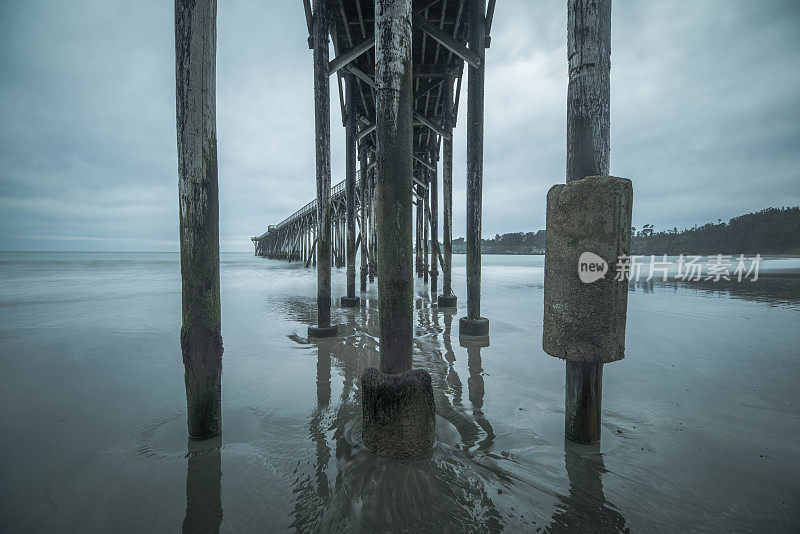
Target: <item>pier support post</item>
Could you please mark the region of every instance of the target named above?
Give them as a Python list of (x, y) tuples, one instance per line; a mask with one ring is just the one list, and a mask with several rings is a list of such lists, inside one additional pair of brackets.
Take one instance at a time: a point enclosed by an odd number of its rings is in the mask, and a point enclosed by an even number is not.
[(342, 296), (340, 302), (342, 307), (359, 307), (361, 298), (355, 295), (355, 226), (356, 168), (356, 111), (354, 98), (355, 94), (355, 76), (348, 72), (345, 76), (346, 102), (346, 174), (345, 185), (346, 207), (346, 285), (347, 296)]
[(312, 245), (312, 266), (316, 267), (317, 263), (317, 255), (316, 251), (318, 250), (318, 240), (317, 231), (318, 225), (316, 217), (313, 221), (312, 232), (312, 238), (313, 236)]
[(452, 290), (452, 171), (453, 145), (452, 139), (453, 121), (453, 75), (447, 72), (444, 83), (444, 129), (451, 136), (443, 138), (442, 153), (442, 184), (443, 206), (443, 258), (442, 268), (443, 276), (442, 293), (438, 298), (438, 307), (443, 308), (456, 307), (457, 299)]
[[(429, 206), (430, 208), (431, 265), (430, 270), (430, 290), (432, 295), (436, 295), (438, 288), (438, 256), (437, 258), (438, 247), (438, 178), (436, 170), (431, 170), (428, 174), (430, 178), (429, 182), (430, 200)], [(430, 158), (430, 163), (436, 168), (436, 158)]]
[(369, 173), (369, 181), (370, 185), (369, 194), (370, 202), (369, 200), (370, 212), (369, 221), (370, 233), (370, 252), (368, 261), (369, 265), (369, 281), (374, 282), (375, 275), (377, 274), (377, 187), (376, 172), (374, 168)]
[(368, 260), (368, 236), (367, 213), (369, 184), (367, 166), (367, 146), (362, 143), (359, 147), (359, 159), (360, 171), (359, 169), (360, 183), (359, 193), (360, 199), (360, 232), (361, 236), (360, 247), (360, 290), (365, 292), (367, 288)]
[(422, 219), (423, 231), (423, 240), (422, 244), (423, 250), (423, 283), (427, 285), (429, 277), (429, 227), (430, 223), (429, 202), (430, 187), (428, 181), (428, 174), (427, 170), (424, 166), (420, 166), (419, 173), (420, 179), (427, 186), (422, 190), (422, 199), (423, 215)]
[[(548, 193), (544, 299), (543, 348), (549, 355), (566, 359), (565, 436), (578, 443), (592, 443), (600, 441), (603, 364), (624, 358), (626, 310), (627, 306), (627, 280), (617, 281), (613, 272), (619, 256), (629, 254), (633, 192), (630, 180), (608, 176), (610, 145), (610, 92), (611, 0), (568, 0), (568, 43), (569, 81), (567, 101), (567, 146), (566, 185), (555, 185)], [(598, 280), (583, 279), (581, 271), (587, 252), (594, 256), (587, 261), (605, 261), (609, 267)]]
[(416, 213), (415, 240), (415, 265), (416, 273), (418, 277), (423, 275), (423, 247), (422, 243), (423, 225), (423, 207), (424, 203), (421, 199), (423, 196), (422, 188), (417, 184), (413, 184), (412, 187), (417, 191), (418, 195), (415, 213)]
[(467, 172), (466, 245), (467, 309), (467, 315), (459, 320), (459, 335), (486, 336), (489, 332), (489, 320), (480, 315), (481, 285), (481, 242), (484, 118), (485, 41), (485, 0), (467, 0), (468, 8), (468, 35), (469, 49), (480, 56), (480, 64), (476, 67), (469, 65), (468, 70), (467, 135)]
[(318, 238), (316, 255), (318, 259), (317, 270), (317, 304), (318, 320), (317, 325), (308, 326), (308, 336), (318, 338), (335, 336), (338, 331), (337, 325), (331, 325), (331, 212), (329, 204), (331, 176), (330, 161), (330, 106), (328, 65), (329, 59), (328, 18), (325, 0), (313, 0), (313, 40), (315, 133)]
[(368, 369), (362, 374), (363, 439), (367, 448), (377, 454), (400, 458), (412, 457), (431, 450), (434, 440), (435, 408), (430, 375), (424, 370), (412, 370), (413, 322), (413, 260), (411, 187), (413, 166), (412, 63), (412, 41), (411, 34), (412, 0), (375, 0), (375, 38), (378, 147), (377, 174), (378, 203), (377, 211), (378, 251), (378, 280), (381, 370)]
[(176, 114), (177, 135), (182, 305), (181, 349), (185, 370), (188, 434), (190, 438), (205, 439), (215, 436), (221, 431), (221, 374), (223, 349), (221, 331), (219, 261), (218, 178), (215, 102), (216, 30), (217, 0), (179, 0), (175, 2)]

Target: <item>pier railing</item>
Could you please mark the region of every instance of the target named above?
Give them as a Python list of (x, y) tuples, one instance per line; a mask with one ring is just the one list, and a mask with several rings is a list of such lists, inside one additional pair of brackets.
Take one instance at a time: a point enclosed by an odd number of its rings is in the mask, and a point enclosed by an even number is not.
[[(259, 236), (255, 236), (250, 239), (254, 241), (264, 237), (269, 233), (280, 230), (286, 226), (294, 222), (299, 219), (306, 217), (310, 213), (316, 211), (316, 199), (314, 199), (275, 225), (269, 225), (267, 232)], [(345, 193), (345, 179), (331, 187), (330, 202), (332, 204), (339, 200)], [(360, 191), (361, 184), (360, 171), (356, 171), (356, 191)], [(356, 204), (359, 204), (358, 194), (356, 194)]]

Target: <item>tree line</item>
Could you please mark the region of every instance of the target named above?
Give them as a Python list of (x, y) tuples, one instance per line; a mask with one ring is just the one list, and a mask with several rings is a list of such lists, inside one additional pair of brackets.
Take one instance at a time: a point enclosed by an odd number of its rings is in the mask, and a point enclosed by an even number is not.
[[(484, 239), (481, 240), (481, 247), (482, 253), (489, 254), (544, 254), (545, 244), (545, 230), (540, 230), (536, 232), (521, 232), (501, 234), (496, 234), (494, 238)], [(453, 253), (465, 253), (466, 249), (465, 238), (461, 237), (453, 240)]]
[[(730, 254), (800, 254), (800, 206), (790, 207), (770, 208), (732, 218), (728, 222), (718, 219), (716, 223), (710, 222), (704, 225), (680, 230), (675, 227), (670, 230), (655, 231), (653, 224), (646, 224), (639, 228), (631, 227), (631, 253), (637, 255), (665, 254), (672, 255), (686, 254), (697, 255)], [(545, 229), (534, 232), (521, 232), (496, 234), (494, 238), (482, 239), (482, 254), (545, 254)], [(453, 253), (466, 253), (465, 238), (453, 239)]]
[(800, 207), (784, 207), (780, 208), (770, 208), (732, 218), (727, 223), (720, 220), (680, 231), (677, 228), (656, 232), (651, 225), (644, 225), (641, 229), (631, 228), (632, 238), (631, 243), (632, 253), (641, 255), (662, 254), (676, 255), (683, 254), (701, 255), (718, 254), (800, 254)]

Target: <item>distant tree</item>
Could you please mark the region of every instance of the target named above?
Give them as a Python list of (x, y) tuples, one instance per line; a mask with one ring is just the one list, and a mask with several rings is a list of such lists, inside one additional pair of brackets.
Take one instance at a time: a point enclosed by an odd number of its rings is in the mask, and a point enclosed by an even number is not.
[(645, 225), (642, 230), (632, 237), (632, 251), (636, 254), (690, 254), (701, 255), (724, 254), (789, 254), (800, 253), (800, 206), (786, 208), (768, 208), (755, 213), (750, 213), (730, 219), (727, 224), (720, 219), (716, 223), (709, 223), (680, 231), (675, 226), (670, 232), (654, 232), (651, 225)]

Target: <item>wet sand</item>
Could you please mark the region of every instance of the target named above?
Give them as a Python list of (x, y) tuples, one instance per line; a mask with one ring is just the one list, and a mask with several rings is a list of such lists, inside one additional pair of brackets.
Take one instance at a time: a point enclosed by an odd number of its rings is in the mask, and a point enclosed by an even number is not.
[[(414, 366), (427, 368), (433, 378), (437, 408), (437, 444), (431, 453), (406, 462), (371, 455), (360, 442), (360, 373), (377, 362), (377, 287), (372, 283), (359, 310), (334, 309), (334, 320), (342, 325), (340, 337), (311, 343), (303, 336), (315, 317), (315, 273), (299, 265), (238, 254), (223, 254), (223, 434), (219, 440), (187, 442), (182, 366), (179, 346), (180, 294), (177, 254), (0, 253), (0, 426), (0, 530), (7, 532), (63, 531), (98, 532), (175, 531), (183, 526), (228, 532), (298, 531), (571, 532), (582, 529), (609, 531), (797, 531), (800, 527), (800, 278), (765, 277), (754, 283), (711, 284), (659, 283), (639, 285), (630, 293), (626, 360), (605, 366), (602, 444), (580, 447), (563, 439), (564, 364), (541, 351), (542, 256), (484, 256), (483, 314), (491, 319), (490, 347), (461, 346), (457, 318), (465, 314), (464, 256), (455, 256), (454, 286), (460, 302), (456, 313), (438, 310), (419, 279), (416, 292)], [(334, 302), (344, 292), (345, 270), (333, 269)]]

